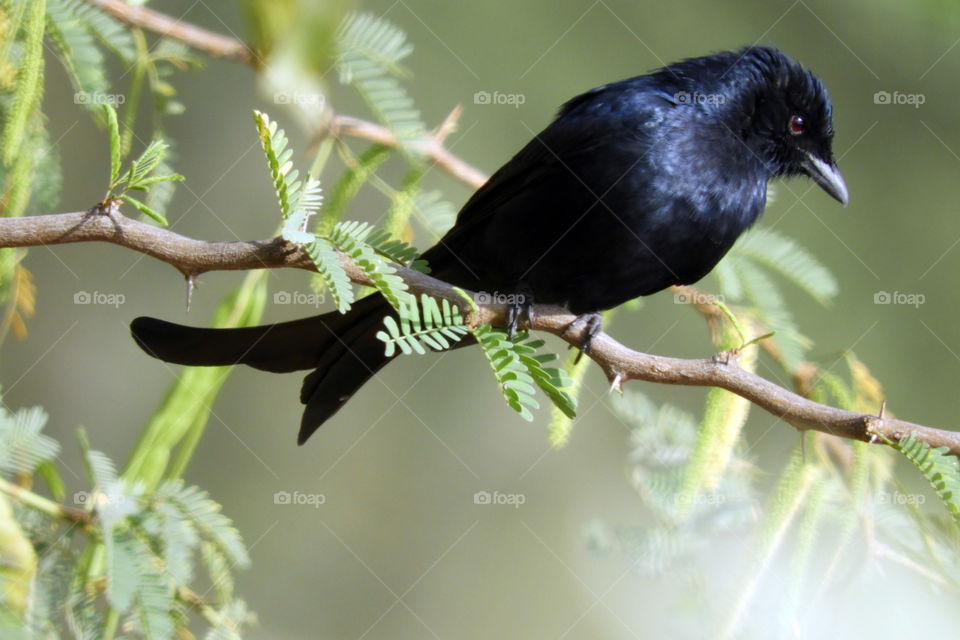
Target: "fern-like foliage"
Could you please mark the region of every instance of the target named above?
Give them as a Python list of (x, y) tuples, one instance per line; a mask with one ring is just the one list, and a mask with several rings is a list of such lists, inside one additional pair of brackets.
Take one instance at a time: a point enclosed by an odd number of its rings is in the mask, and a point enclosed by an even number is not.
[(282, 237), (301, 246), (308, 255), (316, 268), (325, 290), (329, 291), (334, 300), (338, 310), (343, 313), (349, 309), (355, 298), (353, 287), (347, 275), (333, 246), (326, 240), (318, 237), (311, 233), (304, 231), (308, 211), (301, 209), (292, 213), (283, 226), (281, 233)]
[(19, 156), (30, 129), (35, 110), (39, 109), (43, 88), (44, 65), (43, 50), (43, 39), (45, 31), (45, 0), (32, 0), (28, 5), (23, 16), (21, 27), (23, 36), (20, 59), (18, 63), (12, 97), (4, 114), (4, 122), (2, 126), (2, 154), (3, 164), (9, 167)]
[(902, 437), (894, 446), (899, 451), (914, 465), (929, 482), (948, 511), (960, 527), (960, 461), (954, 456), (947, 454), (947, 447), (932, 448), (927, 444), (917, 439), (913, 432)]
[(249, 566), (250, 561), (248, 553), (239, 533), (230, 519), (223, 515), (219, 504), (210, 499), (206, 492), (194, 486), (184, 486), (183, 481), (172, 481), (160, 486), (156, 494), (156, 500), (167, 502), (178, 510), (182, 515), (200, 534), (205, 540), (211, 543), (234, 565), (242, 567)]
[(438, 304), (437, 300), (425, 294), (421, 294), (420, 305), (411, 297), (411, 303), (403, 305), (399, 311), (399, 322), (391, 315), (384, 317), (384, 325), (387, 331), (381, 330), (375, 336), (385, 343), (385, 356), (393, 356), (398, 348), (403, 354), (426, 353), (427, 348), (439, 351), (449, 348), (451, 344), (459, 341), (468, 331), (464, 324), (459, 308), (444, 299)]
[(838, 292), (837, 280), (821, 262), (791, 239), (768, 229), (754, 229), (744, 234), (734, 246), (729, 255), (713, 270), (722, 295), (729, 301), (747, 303), (766, 328), (775, 332), (785, 366), (791, 371), (803, 360), (811, 342), (800, 333), (773, 274), (791, 282), (822, 304), (827, 304)]
[(334, 228), (329, 237), (329, 241), (338, 249), (351, 258), (358, 267), (362, 270), (393, 308), (399, 310), (405, 305), (409, 305), (414, 297), (409, 293), (406, 283), (397, 275), (394, 267), (365, 242), (373, 228), (365, 222), (339, 222)]
[(519, 334), (511, 341), (505, 332), (485, 324), (470, 330), (493, 369), (506, 403), (526, 420), (532, 421), (533, 416), (530, 410), (539, 408), (539, 404), (533, 396), (535, 385), (544, 392), (556, 408), (571, 418), (575, 417), (576, 401), (565, 389), (572, 383), (563, 369), (543, 366), (555, 358), (555, 354), (538, 354), (537, 352), (544, 344), (543, 340), (529, 338), (526, 334)]
[(54, 459), (59, 454), (59, 443), (40, 432), (47, 422), (48, 415), (41, 407), (35, 407), (30, 409), (22, 409), (12, 415), (0, 407), (0, 474), (7, 476), (17, 474), (32, 475), (41, 463)]
[(398, 78), (408, 74), (400, 62), (412, 52), (412, 46), (406, 40), (406, 35), (397, 27), (386, 20), (371, 13), (362, 12), (349, 14), (340, 25), (337, 37), (338, 54), (337, 63), (341, 82), (355, 88), (381, 122), (391, 130), (406, 151), (410, 151), (410, 142), (423, 136), (424, 128), (420, 114), (410, 97), (399, 83)]
[(529, 338), (524, 340), (515, 342), (515, 348), (520, 360), (535, 383), (547, 396), (556, 408), (564, 414), (567, 418), (572, 419), (576, 417), (576, 399), (564, 389), (572, 387), (572, 382), (564, 367), (548, 367), (544, 365), (557, 359), (557, 355), (553, 353), (537, 353), (545, 344), (545, 340)]
[(365, 242), (373, 248), (376, 252), (389, 259), (400, 264), (407, 266), (411, 265), (419, 255), (419, 251), (414, 247), (403, 241), (395, 238), (390, 232), (381, 229), (371, 231), (365, 238)]
[(125, 65), (132, 65), (137, 53), (131, 32), (111, 16), (81, 0), (47, 0), (47, 35), (75, 90), (75, 102), (99, 114), (99, 104), (109, 90), (104, 57), (101, 47), (111, 52)]
[(828, 304), (839, 292), (838, 284), (834, 275), (811, 253), (789, 238), (770, 229), (754, 228), (743, 235), (736, 247), (736, 254), (749, 259), (768, 268), (793, 283), (822, 304)]
[(283, 129), (278, 127), (276, 121), (271, 121), (268, 115), (259, 111), (254, 111), (254, 119), (267, 161), (282, 217), (285, 221), (292, 212), (302, 209), (311, 214), (319, 210), (322, 203), (322, 195), (319, 181), (308, 176), (305, 181), (299, 179), (299, 171), (293, 168), (292, 156), (294, 151), (288, 147), (288, 139)]
[(168, 224), (164, 215), (150, 207), (145, 203), (129, 195), (130, 191), (148, 192), (151, 186), (158, 183), (183, 181), (184, 177), (176, 173), (162, 174), (156, 170), (162, 165), (168, 145), (165, 141), (157, 139), (152, 141), (136, 160), (131, 161), (127, 171), (121, 173), (122, 157), (122, 144), (116, 111), (109, 104), (101, 106), (107, 122), (110, 144), (110, 179), (107, 194), (102, 203), (102, 207), (117, 199), (124, 201), (163, 226)]
[(533, 415), (530, 410), (539, 408), (539, 404), (533, 396), (535, 388), (534, 381), (516, 348), (516, 344), (508, 339), (506, 332), (494, 329), (487, 325), (482, 325), (471, 331), (493, 370), (504, 398), (508, 405), (528, 421), (533, 421)]
[(447, 232), (453, 225), (456, 219), (457, 212), (451, 203), (443, 198), (442, 192), (434, 190), (425, 192), (418, 192), (414, 198), (414, 215), (428, 230), (438, 238)]

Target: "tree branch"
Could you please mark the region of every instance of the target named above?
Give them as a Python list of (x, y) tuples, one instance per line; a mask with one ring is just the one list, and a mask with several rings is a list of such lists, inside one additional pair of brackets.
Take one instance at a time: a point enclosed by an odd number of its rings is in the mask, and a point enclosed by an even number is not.
[[(89, 3), (110, 13), (123, 22), (182, 42), (211, 56), (243, 63), (258, 69), (262, 63), (245, 43), (237, 39), (215, 33), (148, 8), (128, 5), (122, 0), (85, 0)], [(441, 135), (407, 143), (413, 148), (422, 151), (434, 163), (449, 174), (474, 189), (479, 188), (487, 179), (487, 175), (444, 148)], [(327, 115), (329, 131), (335, 135), (346, 135), (394, 148), (399, 146), (397, 139), (387, 128), (372, 122), (331, 112)]]
[(244, 63), (253, 66), (257, 66), (257, 60), (254, 54), (246, 44), (237, 39), (215, 33), (143, 6), (128, 5), (122, 0), (87, 0), (88, 3), (111, 14), (124, 23), (153, 32), (161, 36), (176, 39), (210, 56)]
[[(619, 388), (626, 380), (641, 380), (663, 384), (720, 387), (739, 395), (800, 430), (814, 430), (845, 438), (870, 442), (887, 440), (895, 441), (912, 432), (922, 441), (933, 447), (946, 446), (953, 455), (960, 455), (960, 433), (928, 427), (889, 417), (869, 415), (838, 409), (812, 401), (745, 370), (737, 364), (738, 352), (727, 352), (707, 359), (683, 359), (652, 355), (632, 350), (602, 332), (593, 339), (589, 355), (602, 369), (614, 388)], [(208, 271), (290, 267), (313, 270), (313, 265), (298, 247), (280, 238), (248, 242), (206, 242), (185, 237), (174, 232), (130, 219), (116, 212), (107, 214), (91, 211), (16, 218), (0, 218), (0, 247), (20, 247), (96, 241), (110, 242), (151, 256), (170, 264), (186, 275), (194, 276)], [(537, 304), (532, 329), (553, 333), (573, 346), (581, 343), (586, 327), (565, 331), (575, 317), (562, 307)], [(413, 293), (448, 299), (462, 307), (463, 301), (451, 285), (414, 270), (398, 267), (398, 273)], [(489, 304), (470, 317), (472, 325), (487, 323), (500, 327), (506, 322), (507, 306)], [(351, 280), (357, 284), (372, 285), (365, 275), (347, 256), (341, 255), (341, 260)]]

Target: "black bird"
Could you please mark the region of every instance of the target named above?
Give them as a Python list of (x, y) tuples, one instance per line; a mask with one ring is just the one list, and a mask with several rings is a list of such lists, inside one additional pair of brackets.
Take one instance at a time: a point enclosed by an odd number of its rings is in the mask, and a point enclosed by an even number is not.
[[(596, 319), (598, 312), (676, 284), (691, 284), (707, 274), (763, 211), (769, 178), (807, 175), (844, 206), (848, 201), (847, 189), (832, 157), (832, 107), (822, 80), (773, 47), (750, 47), (678, 62), (649, 74), (598, 87), (566, 102), (553, 122), (492, 176), (465, 204), (449, 232), (423, 255), (437, 278), (478, 292), (526, 295), (525, 302), (563, 304), (573, 312)], [(245, 364), (275, 373), (314, 368), (302, 384), (301, 401), (306, 404), (298, 439), (301, 444), (389, 360), (375, 335), (390, 307), (379, 294), (360, 300), (344, 315), (334, 312), (294, 321), (250, 328), (216, 330), (181, 326), (150, 318), (137, 318), (131, 325), (133, 337), (147, 353), (162, 360), (189, 365)], [(512, 324), (523, 309), (516, 306)]]

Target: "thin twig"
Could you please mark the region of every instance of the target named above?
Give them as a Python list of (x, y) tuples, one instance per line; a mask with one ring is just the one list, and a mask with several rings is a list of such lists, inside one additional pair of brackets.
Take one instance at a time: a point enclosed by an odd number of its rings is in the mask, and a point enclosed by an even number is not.
[(257, 58), (246, 44), (235, 38), (218, 34), (143, 6), (128, 5), (122, 0), (87, 0), (88, 3), (108, 12), (123, 22), (156, 33), (161, 36), (178, 40), (193, 48), (213, 57), (240, 62), (257, 67)]
[(86, 529), (91, 525), (92, 519), (89, 513), (83, 510), (60, 504), (30, 491), (0, 477), (0, 492), (8, 495), (22, 504), (54, 518), (74, 523)]

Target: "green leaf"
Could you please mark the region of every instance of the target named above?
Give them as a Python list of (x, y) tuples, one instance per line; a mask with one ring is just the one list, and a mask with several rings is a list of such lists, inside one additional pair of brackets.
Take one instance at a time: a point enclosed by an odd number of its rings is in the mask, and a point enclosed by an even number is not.
[(393, 266), (378, 255), (365, 241), (372, 228), (367, 223), (349, 222), (341, 222), (336, 225), (329, 237), (330, 242), (354, 261), (357, 266), (363, 271), (394, 309), (400, 310), (403, 305), (409, 304), (412, 297), (408, 291), (406, 283), (397, 275)]
[(40, 406), (29, 409), (22, 409), (12, 415), (0, 407), (0, 473), (7, 476), (15, 474), (32, 475), (42, 463), (55, 459), (60, 449), (59, 444), (51, 438), (40, 433), (49, 418), (46, 413)]
[(835, 277), (815, 256), (792, 240), (770, 229), (755, 228), (742, 235), (731, 253), (749, 258), (787, 278), (819, 302), (824, 305), (837, 295), (839, 288)]
[(425, 127), (413, 102), (396, 78), (407, 73), (399, 62), (412, 52), (412, 46), (407, 43), (405, 34), (390, 22), (371, 13), (350, 13), (340, 25), (337, 37), (338, 56), (337, 61), (341, 82), (355, 88), (376, 116), (394, 135), (406, 153), (412, 154), (411, 142), (424, 136)]
[(372, 145), (359, 154), (358, 158), (351, 163), (338, 180), (331, 191), (331, 195), (323, 209), (314, 229), (315, 233), (322, 236), (327, 235), (332, 232), (335, 225), (343, 219), (347, 206), (357, 194), (359, 190), (375, 173), (378, 167), (390, 156), (391, 148), (381, 145)]
[(74, 101), (94, 113), (109, 89), (103, 54), (97, 46), (87, 26), (78, 14), (90, 6), (78, 0), (48, 0), (47, 15), (47, 36), (74, 89)]
[(229, 518), (222, 514), (220, 505), (209, 498), (206, 492), (194, 486), (184, 486), (182, 479), (164, 483), (158, 488), (157, 495), (159, 499), (167, 501), (178, 509), (191, 523), (204, 539), (214, 544), (233, 564), (243, 567), (249, 566), (250, 561), (248, 553), (240, 535)]
[(378, 253), (395, 262), (406, 266), (412, 263), (420, 254), (418, 249), (401, 240), (395, 238), (387, 231), (383, 229), (378, 229), (369, 234), (365, 239), (365, 242)]
[(564, 416), (571, 420), (576, 417), (576, 399), (564, 390), (571, 387), (572, 383), (564, 368), (550, 367), (544, 367), (545, 363), (556, 359), (556, 354), (537, 354), (538, 350), (544, 346), (545, 342), (541, 339), (529, 338), (515, 343), (515, 349), (522, 363), (535, 383), (547, 396), (556, 408), (562, 412)]
[(153, 210), (144, 203), (125, 194), (120, 195), (120, 199), (137, 209), (137, 210), (151, 218), (163, 226), (168, 226), (168, 222), (164, 216), (158, 212)]
[(162, 160), (168, 146), (165, 141), (157, 139), (152, 141), (137, 159), (137, 168), (130, 182), (133, 184), (138, 184), (158, 166)]
[(385, 356), (392, 357), (398, 347), (403, 354), (417, 353), (424, 354), (427, 348), (437, 351), (446, 349), (466, 335), (468, 331), (464, 324), (458, 308), (445, 299), (439, 301), (425, 294), (421, 294), (420, 305), (411, 295), (411, 302), (402, 306), (398, 314), (400, 320), (399, 325), (394, 317), (389, 315), (384, 318), (385, 331), (379, 331), (375, 336), (385, 343)]
[(281, 236), (285, 239), (301, 246), (310, 258), (317, 270), (318, 276), (322, 279), (325, 289), (330, 292), (339, 312), (344, 313), (349, 309), (355, 298), (353, 287), (337, 253), (329, 242), (303, 230), (306, 223), (307, 211), (302, 209), (293, 212), (284, 224), (281, 231)]
[(471, 331), (494, 372), (504, 398), (508, 405), (528, 421), (532, 421), (533, 417), (530, 408), (537, 409), (539, 405), (532, 395), (534, 381), (516, 348), (516, 344), (508, 340), (505, 332), (493, 329), (488, 325), (482, 325)]
[(911, 432), (903, 437), (893, 445), (901, 453), (915, 466), (928, 481), (956, 523), (960, 527), (960, 461), (954, 456), (947, 453), (948, 447), (931, 448), (928, 444), (917, 439), (915, 433)]
[(319, 181), (309, 177), (305, 182), (298, 179), (299, 172), (293, 168), (292, 158), (293, 150), (287, 147), (288, 140), (284, 131), (264, 113), (254, 110), (254, 119), (265, 155), (282, 217), (285, 221), (294, 211), (303, 210), (310, 214), (317, 212), (323, 203)]
[(18, 66), (13, 95), (2, 130), (3, 162), (4, 166), (11, 166), (21, 153), (23, 143), (27, 137), (32, 116), (39, 107), (43, 88), (44, 61), (43, 56), (43, 38), (45, 27), (45, 0), (30, 0), (22, 25), (24, 33), (23, 53)]
[(111, 164), (110, 171), (110, 187), (112, 188), (116, 183), (118, 179), (121, 165), (121, 148), (119, 127), (116, 110), (108, 104), (104, 104), (102, 107), (107, 119), (109, 135), (109, 144)]

